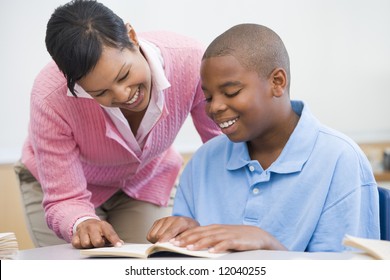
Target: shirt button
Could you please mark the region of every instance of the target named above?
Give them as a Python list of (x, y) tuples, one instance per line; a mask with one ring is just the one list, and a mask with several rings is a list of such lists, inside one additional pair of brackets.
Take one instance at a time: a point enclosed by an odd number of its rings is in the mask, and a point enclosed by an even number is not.
[(255, 169), (254, 166), (249, 166), (249, 169), (252, 173)]
[(257, 195), (259, 193), (259, 189), (258, 188), (254, 188), (252, 192), (253, 192), (254, 195)]

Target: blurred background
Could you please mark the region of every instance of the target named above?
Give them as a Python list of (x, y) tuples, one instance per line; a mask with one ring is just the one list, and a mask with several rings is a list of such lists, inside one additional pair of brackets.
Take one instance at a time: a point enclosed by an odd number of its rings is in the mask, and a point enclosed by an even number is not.
[[(291, 98), (305, 100), (314, 114), (324, 123), (347, 134), (358, 142), (390, 140), (390, 91), (388, 85), (390, 74), (390, 1), (386, 0), (298, 0), (294, 1), (284, 0), (265, 1), (261, 0), (199, 0), (195, 1), (177, 0), (158, 1), (154, 0), (101, 0), (139, 32), (151, 30), (171, 30), (197, 38), (206, 45), (215, 37), (233, 25), (246, 22), (263, 24), (274, 30), (281, 36), (290, 54), (292, 78), (291, 87)], [(29, 116), (29, 94), (36, 74), (50, 59), (45, 47), (44, 40), (46, 23), (56, 7), (67, 2), (59, 0), (42, 1), (15, 0), (11, 1), (0, 0), (0, 38), (1, 42), (0, 63), (1, 100), (0, 105), (0, 163), (12, 162), (19, 158), (21, 147), (26, 136)], [(200, 141), (193, 129), (191, 122), (187, 122), (175, 144), (180, 151), (191, 152), (199, 146)]]
[[(170, 30), (196, 38), (206, 45), (215, 37), (235, 24), (248, 22), (266, 25), (278, 33), (283, 40), (290, 55), (292, 79), (290, 92), (291, 98), (304, 100), (320, 121), (348, 135), (362, 146), (373, 164), (374, 170), (381, 170), (382, 155), (390, 140), (390, 93), (388, 80), (390, 76), (390, 0), (294, 0), (275, 0), (271, 1), (255, 0), (199, 0), (195, 1), (177, 0), (154, 1), (150, 0), (102, 0), (102, 2), (134, 27), (137, 32), (153, 30)], [(18, 191), (12, 169), (12, 164), (19, 159), (23, 143), (26, 136), (29, 117), (29, 95), (35, 77), (42, 67), (50, 61), (44, 42), (46, 24), (54, 9), (69, 1), (53, 0), (16, 0), (10, 1), (0, 0), (0, 38), (1, 42), (0, 65), (1, 100), (0, 105), (0, 211), (0, 231), (20, 231), (12, 225), (11, 213), (18, 210), (18, 204), (12, 204), (11, 196), (18, 200)], [(181, 131), (175, 143), (178, 150), (184, 154), (190, 154), (198, 148), (201, 143), (189, 119)], [(16, 193), (9, 194), (5, 191), (10, 189)], [(4, 211), (10, 205), (12, 211)], [(386, 181), (388, 177), (377, 177)], [(31, 244), (21, 245), (28, 248)]]

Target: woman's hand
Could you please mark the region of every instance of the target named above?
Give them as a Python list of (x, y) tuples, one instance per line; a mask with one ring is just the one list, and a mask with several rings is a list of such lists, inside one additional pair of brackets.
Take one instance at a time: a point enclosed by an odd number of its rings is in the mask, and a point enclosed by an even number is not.
[(189, 229), (199, 226), (199, 223), (191, 218), (186, 217), (170, 216), (171, 217), (166, 217), (158, 220), (154, 223), (149, 231), (147, 236), (147, 240), (153, 243), (160, 242), (165, 242), (170, 240), (175, 237), (179, 234)]
[(211, 225), (207, 226), (201, 226), (187, 230), (176, 237), (173, 243), (178, 246), (185, 247), (191, 250), (196, 250), (209, 249), (209, 251), (215, 253), (224, 252), (230, 250), (238, 251), (264, 249), (265, 250), (287, 250), (277, 239), (267, 232), (255, 226), (239, 225)]
[(77, 226), (76, 232), (73, 236), (72, 241), (72, 246), (78, 249), (98, 247), (109, 246), (120, 246), (124, 243), (119, 237), (113, 228), (108, 222), (95, 219), (89, 219), (84, 221)]

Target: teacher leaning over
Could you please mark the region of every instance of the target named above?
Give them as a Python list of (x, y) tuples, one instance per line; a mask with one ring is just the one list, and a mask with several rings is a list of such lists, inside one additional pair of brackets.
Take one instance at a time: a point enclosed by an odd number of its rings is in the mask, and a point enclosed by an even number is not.
[(36, 78), (31, 94), (29, 133), (23, 149), (22, 160), (14, 167), (20, 180), (23, 201), (33, 240), (36, 246), (54, 245), (64, 241), (71, 242), (75, 248), (101, 247), (107, 244), (119, 245), (123, 242), (145, 242), (148, 229), (156, 219), (170, 215), (171, 209), (167, 205), (182, 163), (182, 158), (171, 146), (188, 115), (190, 114), (203, 143), (221, 132), (205, 113), (204, 95), (199, 86), (199, 68), (204, 48), (190, 38), (167, 32), (152, 32), (139, 34), (109, 9), (98, 2), (77, 0), (56, 8), (47, 24), (46, 41), (47, 49), (54, 61), (45, 66)]

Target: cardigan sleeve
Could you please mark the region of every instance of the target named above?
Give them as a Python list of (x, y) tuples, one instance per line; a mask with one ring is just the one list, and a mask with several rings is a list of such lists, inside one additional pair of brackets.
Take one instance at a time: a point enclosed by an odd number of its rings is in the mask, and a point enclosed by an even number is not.
[(85, 216), (89, 216), (98, 218), (95, 213), (93, 204), (90, 202), (91, 194), (87, 189), (87, 184), (79, 158), (79, 151), (71, 130), (65, 119), (51, 107), (49, 102), (37, 96), (32, 95), (31, 101), (30, 124), (30, 137), (34, 152), (39, 179), (44, 193), (43, 203), (47, 224), (58, 236), (70, 242), (72, 237), (72, 228), (77, 219)]

